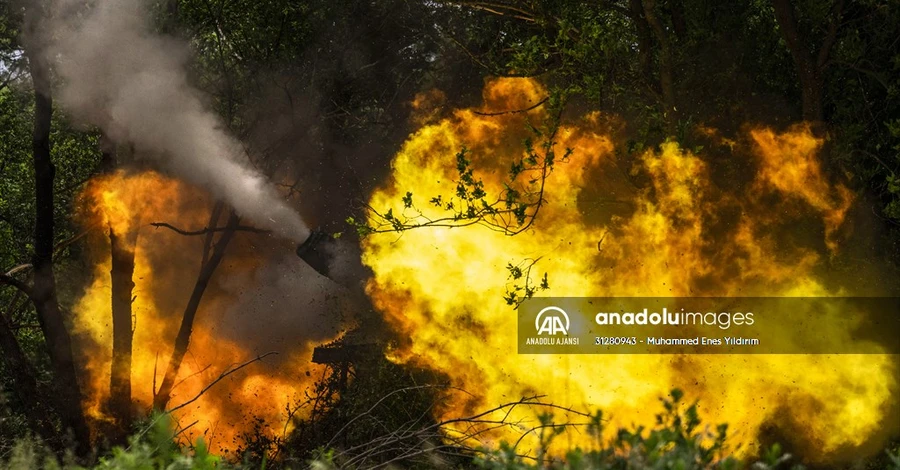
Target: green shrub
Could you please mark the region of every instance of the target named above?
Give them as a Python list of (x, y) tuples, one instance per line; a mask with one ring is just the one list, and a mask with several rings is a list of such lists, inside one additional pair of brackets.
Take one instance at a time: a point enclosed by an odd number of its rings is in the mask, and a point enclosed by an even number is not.
[[(583, 426), (594, 441), (593, 447), (571, 449), (562, 456), (553, 455), (548, 450), (555, 439), (571, 425), (555, 425), (552, 414), (546, 413), (538, 416), (538, 424), (533, 431), (538, 437), (538, 451), (533, 455), (521, 455), (514, 444), (503, 442), (496, 448), (484, 448), (474, 453), (460, 449), (461, 454), (469, 453), (468, 461), (452, 463), (438, 458), (396, 463), (398, 468), (479, 468), (485, 470), (697, 470), (702, 469), (731, 470), (802, 470), (802, 466), (776, 444), (763, 451), (761, 456), (753, 461), (740, 460), (730, 455), (726, 445), (727, 425), (719, 425), (713, 430), (701, 426), (696, 403), (685, 404), (682, 392), (676, 389), (668, 397), (661, 400), (663, 409), (653, 428), (619, 429), (610, 439), (605, 439), (603, 414), (597, 411)], [(266, 470), (266, 461), (255, 465), (228, 462), (210, 453), (201, 438), (188, 449), (179, 446), (169, 415), (155, 415), (130, 439), (128, 447), (117, 447), (88, 466), (77, 465), (69, 454), (61, 460), (36, 439), (28, 438), (17, 441), (6, 455), (0, 455), (0, 470), (99, 470), (104, 469), (127, 470), (228, 470), (253, 469)], [(371, 462), (352, 467), (335, 457), (339, 453), (332, 449), (318, 448), (302, 467), (318, 470), (332, 470), (348, 468), (366, 468)], [(895, 441), (886, 452), (873, 459), (865, 468), (900, 470), (900, 446)], [(284, 463), (273, 462), (275, 468), (285, 468)]]
[[(552, 426), (552, 416), (540, 416), (541, 432), (539, 439), (539, 449), (535, 458), (518, 455), (515, 447), (503, 442), (497, 450), (486, 450), (474, 460), (479, 468), (494, 470), (519, 470), (542, 469), (577, 470), (648, 469), (675, 469), (680, 470), (711, 469), (734, 470), (748, 467), (746, 463), (728, 455), (725, 445), (727, 434), (727, 425), (719, 425), (714, 432), (701, 428), (696, 403), (685, 406), (682, 392), (676, 389), (671, 392), (670, 397), (662, 399), (663, 412), (657, 415), (657, 426), (649, 430), (639, 427), (633, 430), (619, 429), (610, 441), (603, 442), (603, 415), (599, 412), (594, 415), (587, 427), (588, 433), (595, 439), (596, 445), (591, 449), (576, 448), (568, 451), (564, 458), (544, 457), (554, 437), (558, 436), (565, 428), (561, 426)], [(779, 446), (775, 445), (766, 451), (761, 461), (753, 463), (752, 468), (758, 470), (803, 468), (799, 466), (789, 467), (790, 455), (782, 452)]]
[(191, 453), (186, 453), (177, 445), (170, 417), (164, 414), (153, 416), (144, 430), (131, 437), (128, 447), (116, 447), (106, 456), (102, 457), (93, 465), (86, 467), (78, 465), (68, 458), (61, 462), (38, 441), (31, 438), (19, 440), (14, 446), (8, 458), (0, 459), (0, 469), (19, 470), (84, 470), (88, 469), (143, 470), (206, 470), (235, 468), (217, 456), (210, 454), (201, 437), (193, 446)]

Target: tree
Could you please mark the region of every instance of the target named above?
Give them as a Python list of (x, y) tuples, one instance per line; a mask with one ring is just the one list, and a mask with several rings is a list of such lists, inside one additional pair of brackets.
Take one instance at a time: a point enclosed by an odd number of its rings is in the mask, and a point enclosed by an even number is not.
[[(154, 390), (154, 398), (153, 405), (154, 409), (162, 411), (166, 410), (183, 359), (188, 349), (194, 320), (205, 290), (225, 254), (228, 245), (239, 227), (239, 218), (233, 210), (229, 214), (228, 219), (223, 230), (216, 227), (223, 207), (218, 203), (213, 209), (208, 228), (192, 234), (198, 235), (202, 234), (206, 235), (202, 260), (202, 266), (192, 293), (186, 306), (178, 332), (174, 342), (173, 351), (166, 369), (163, 381), (158, 390)], [(213, 244), (215, 232), (222, 231), (217, 241)]]
[[(134, 283), (133, 278), (135, 267), (135, 247), (138, 236), (137, 230), (132, 230), (126, 233), (117, 233), (114, 227), (109, 226), (109, 235), (111, 258), (111, 306), (113, 333), (109, 394), (109, 409), (114, 421), (115, 427), (111, 440), (116, 443), (124, 443), (129, 431), (134, 417), (132, 399), (132, 385), (131, 380), (132, 366), (133, 332), (134, 325), (132, 308)], [(102, 153), (102, 161), (107, 170), (115, 168), (119, 162), (114, 145), (102, 138), (101, 145), (105, 147)]]
[(826, 69), (830, 63), (830, 55), (838, 37), (844, 10), (844, 0), (838, 0), (834, 3), (827, 28), (827, 32), (819, 47), (815, 48), (811, 46), (811, 41), (801, 32), (791, 0), (773, 0), (774, 12), (782, 35), (793, 59), (802, 94), (802, 117), (808, 121), (819, 122), (824, 120), (823, 109), (824, 77)]
[[(32, 257), (33, 285), (29, 286), (5, 275), (1, 279), (23, 291), (33, 303), (45, 338), (54, 372), (56, 406), (65, 427), (73, 431), (80, 453), (86, 453), (90, 448), (90, 435), (82, 406), (82, 398), (77, 375), (71, 340), (56, 295), (56, 284), (53, 270), (54, 234), (54, 187), (55, 169), (51, 156), (50, 134), (52, 117), (52, 100), (50, 88), (50, 70), (38, 44), (29, 44), (25, 49), (35, 97), (34, 126), (32, 144), (35, 196), (34, 248)], [(25, 14), (25, 26), (26, 32), (37, 27), (43, 13), (40, 4), (31, 4)]]

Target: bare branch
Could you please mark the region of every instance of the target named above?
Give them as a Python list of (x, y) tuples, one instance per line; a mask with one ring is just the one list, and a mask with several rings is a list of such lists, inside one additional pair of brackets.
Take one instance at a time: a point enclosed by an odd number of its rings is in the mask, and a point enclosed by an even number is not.
[[(349, 467), (384, 468), (401, 461), (409, 461), (424, 455), (444, 454), (449, 456), (472, 455), (484, 454), (481, 438), (502, 429), (508, 429), (521, 435), (516, 444), (521, 443), (525, 435), (539, 433), (548, 428), (577, 427), (589, 426), (595, 422), (595, 416), (568, 407), (539, 401), (542, 396), (534, 396), (503, 404), (470, 416), (449, 419), (423, 426), (422, 421), (431, 412), (431, 406), (418, 416), (411, 416), (409, 421), (393, 429), (385, 429), (385, 434), (338, 451), (334, 457), (339, 460), (341, 465)], [(523, 420), (511, 418), (513, 410), (520, 406), (535, 407), (564, 412), (566, 414), (585, 418), (584, 422), (549, 423), (542, 421), (533, 425), (525, 425)], [(427, 388), (446, 388), (466, 392), (451, 386), (424, 385), (408, 387), (392, 391), (380, 399), (369, 409), (352, 418), (330, 441), (326, 447), (330, 447), (346, 429), (366, 416), (374, 416), (373, 411), (390, 397), (400, 393)], [(535, 461), (546, 461), (546, 457), (521, 454), (513, 449), (519, 458)], [(384, 427), (382, 422), (374, 422), (366, 425)], [(387, 455), (387, 462), (381, 459)]]
[(270, 234), (272, 231), (249, 226), (240, 225), (232, 228), (226, 226), (210, 228), (208, 227), (197, 230), (184, 230), (167, 223), (158, 223), (151, 223), (150, 225), (158, 228), (162, 227), (167, 228), (179, 234), (187, 236), (194, 236), (203, 235), (214, 232), (221, 232), (230, 230), (237, 231), (242, 231), (263, 234)]
[(271, 351), (256, 357), (232, 368), (229, 368), (224, 371), (213, 381), (207, 385), (195, 396), (189, 400), (177, 406), (165, 411), (165, 413), (172, 413), (191, 404), (197, 400), (210, 389), (222, 380), (249, 365), (259, 361), (271, 355), (277, 355), (278, 353), (274, 351)]
[(878, 82), (886, 91), (890, 89), (890, 86), (885, 78), (879, 73), (873, 70), (867, 69), (859, 66), (855, 64), (843, 61), (837, 60), (833, 60), (828, 62), (831, 63), (847, 67), (855, 71), (866, 75), (872, 78)]
[(182, 427), (178, 430), (175, 433), (172, 437), (174, 439), (188, 430), (199, 422), (199, 420), (196, 420), (184, 427)]
[(380, 404), (393, 395), (407, 391), (439, 387), (435, 385), (423, 385), (419, 386), (406, 387), (392, 391), (381, 398), (365, 412), (348, 421), (342, 428), (341, 427), (324, 448), (330, 448), (337, 437), (341, 434), (352, 424), (359, 419), (369, 414), (377, 408)]
[(0, 284), (4, 284), (9, 285), (14, 287), (26, 295), (30, 299), (34, 301), (35, 297), (32, 288), (22, 281), (15, 278), (10, 275), (0, 273)]
[(490, 2), (468, 1), (448, 1), (447, 3), (471, 8), (477, 10), (484, 11), (495, 15), (514, 18), (532, 23), (536, 23), (535, 15), (531, 12), (525, 10), (514, 6), (500, 3)]
[(203, 373), (213, 366), (210, 364), (192, 374), (189, 375), (174, 383), (172, 387), (173, 390), (177, 388), (181, 384), (190, 379)]
[(523, 109), (503, 111), (499, 112), (484, 112), (474, 111), (474, 114), (484, 116), (496, 116), (510, 114), (525, 113), (535, 109), (543, 105), (549, 100), (549, 96), (544, 98), (535, 104), (529, 107)]
[[(86, 236), (89, 230), (85, 230), (78, 234), (57, 244), (54, 248), (54, 256), (56, 255), (68, 246)], [(6, 276), (12, 276), (20, 272), (33, 268), (33, 265), (29, 263), (24, 263), (12, 268), (6, 272)]]
[(12, 276), (18, 273), (26, 270), (31, 268), (33, 266), (29, 263), (25, 263), (14, 267), (5, 273), (8, 276)]

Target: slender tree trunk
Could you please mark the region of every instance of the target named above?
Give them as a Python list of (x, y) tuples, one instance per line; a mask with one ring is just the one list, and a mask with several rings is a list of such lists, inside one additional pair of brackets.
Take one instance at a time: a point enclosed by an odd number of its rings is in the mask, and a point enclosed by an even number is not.
[(648, 23), (644, 14), (644, 7), (641, 0), (629, 0), (629, 6), (630, 16), (634, 24), (638, 43), (638, 57), (641, 74), (648, 83), (652, 83), (651, 72), (651, 62), (652, 34)]
[(776, 19), (793, 61), (800, 85), (802, 100), (802, 115), (804, 120), (817, 121), (822, 120), (821, 89), (821, 81), (818, 75), (812, 56), (808, 50), (808, 46), (802, 37), (797, 26), (790, 0), (773, 0), (773, 6)]
[(675, 135), (677, 130), (678, 116), (675, 87), (674, 56), (670, 38), (656, 13), (656, 0), (643, 0), (644, 12), (647, 22), (660, 44), (660, 87), (662, 94), (662, 101), (664, 117), (669, 135)]
[(687, 23), (685, 17), (683, 0), (669, 0), (667, 3), (672, 23), (672, 27), (676, 37), (680, 41), (687, 39)]
[(802, 118), (811, 122), (820, 122), (824, 120), (823, 102), (824, 94), (824, 75), (831, 49), (836, 41), (843, 9), (843, 0), (838, 0), (835, 4), (827, 34), (815, 57), (811, 51), (810, 45), (800, 32), (790, 0), (772, 0), (776, 20), (794, 63), (801, 91)]
[[(214, 273), (224, 256), (226, 248), (234, 234), (239, 222), (239, 218), (232, 210), (224, 231), (216, 243), (207, 262), (202, 266), (189, 301), (185, 309), (179, 331), (176, 337), (173, 351), (162, 382), (159, 391), (155, 392), (154, 401), (154, 408), (158, 410), (165, 410), (171, 396), (172, 390), (182, 362), (188, 348), (196, 314), (206, 288)], [(209, 226), (210, 230), (215, 227), (214, 219)]]
[[(55, 391), (57, 406), (63, 425), (73, 432), (80, 455), (90, 451), (90, 434), (82, 407), (82, 395), (79, 386), (71, 340), (57, 298), (52, 261), (54, 245), (54, 190), (55, 168), (51, 159), (50, 138), (52, 111), (49, 68), (40, 51), (25, 48), (35, 92), (34, 128), (32, 141), (35, 190), (35, 203), (34, 250), (32, 261), (34, 271), (33, 300), (45, 339), (54, 373)], [(26, 21), (26, 28), (36, 26), (35, 11), (30, 11), (31, 21)]]
[(800, 81), (802, 93), (802, 115), (804, 120), (815, 122), (820, 122), (824, 120), (823, 101), (823, 92), (824, 84), (820, 74), (816, 71), (807, 75), (803, 75)]
[(118, 235), (111, 227), (110, 232), (111, 258), (112, 256), (111, 271), (112, 310), (113, 336), (109, 407), (111, 413), (116, 423), (116, 435), (113, 440), (120, 444), (127, 436), (133, 418), (132, 407), (132, 385), (131, 381), (132, 363), (133, 320), (132, 309), (133, 275), (135, 266), (134, 249), (135, 236), (128, 234)]
[[(125, 444), (133, 419), (132, 392), (133, 316), (133, 277), (135, 266), (135, 248), (137, 240), (137, 232), (119, 234), (111, 226), (109, 234), (111, 257), (111, 306), (113, 333), (108, 409), (114, 420), (114, 428), (110, 437), (113, 444)], [(101, 171), (107, 173), (114, 171), (122, 162), (122, 155), (117, 151), (116, 144), (103, 135), (100, 140), (101, 157)]]

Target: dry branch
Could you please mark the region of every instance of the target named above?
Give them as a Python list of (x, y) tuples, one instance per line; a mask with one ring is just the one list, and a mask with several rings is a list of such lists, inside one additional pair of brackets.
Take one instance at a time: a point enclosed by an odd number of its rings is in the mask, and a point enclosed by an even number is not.
[(8, 274), (0, 273), (0, 284), (5, 284), (14, 287), (27, 296), (34, 301), (34, 295), (31, 287), (24, 282), (17, 279)]
[(230, 230), (237, 231), (242, 231), (254, 233), (267, 234), (271, 233), (271, 231), (250, 226), (245, 226), (239, 225), (232, 228), (227, 227), (208, 227), (197, 230), (184, 230), (167, 223), (162, 223), (158, 222), (149, 224), (157, 228), (167, 228), (179, 234), (187, 236), (195, 236), (218, 232), (222, 232)]
[(197, 395), (185, 402), (177, 406), (165, 411), (165, 413), (172, 413), (184, 407), (189, 405), (197, 400), (210, 389), (223, 379), (251, 364), (260, 361), (266, 357), (277, 354), (277, 352), (271, 351), (249, 360), (234, 367), (229, 367), (224, 371), (213, 381), (205, 386)]
[[(471, 456), (485, 453), (479, 438), (503, 429), (512, 430), (520, 435), (513, 448), (514, 452), (525, 437), (549, 428), (572, 427), (585, 427), (592, 424), (593, 415), (567, 407), (540, 401), (541, 396), (531, 396), (497, 406), (470, 416), (449, 419), (422, 426), (423, 420), (427, 417), (424, 413), (393, 430), (386, 429), (384, 434), (359, 444), (337, 450), (334, 457), (343, 466), (351, 467), (384, 468), (402, 461), (408, 461), (424, 455)], [(528, 426), (523, 421), (510, 418), (516, 408), (524, 406), (552, 411), (559, 411), (569, 415), (585, 418), (584, 422), (573, 422), (553, 423), (541, 422)], [(353, 424), (367, 416), (374, 416), (373, 412), (389, 398), (397, 394), (427, 388), (454, 388), (434, 385), (421, 385), (395, 390), (385, 395), (367, 410), (349, 420), (331, 439), (325, 447), (330, 449), (341, 435)], [(520, 459), (543, 460), (525, 453), (515, 452)], [(383, 422), (372, 425), (384, 427)]]
[(525, 113), (535, 109), (543, 105), (549, 100), (549, 96), (539, 101), (535, 104), (526, 108), (521, 109), (511, 110), (496, 112), (484, 112), (474, 111), (474, 114), (484, 116), (497, 116), (509, 114), (514, 114)]

